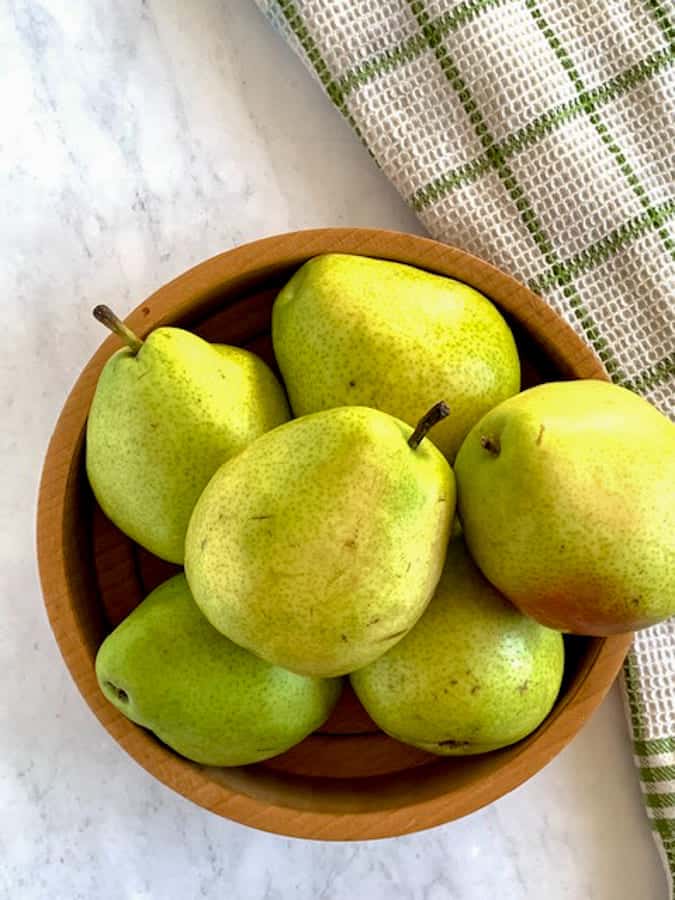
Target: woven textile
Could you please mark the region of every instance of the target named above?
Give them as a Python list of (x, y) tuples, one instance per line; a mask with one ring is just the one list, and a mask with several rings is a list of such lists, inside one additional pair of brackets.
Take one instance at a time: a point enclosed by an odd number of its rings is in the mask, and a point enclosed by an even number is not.
[[(639, 392), (672, 417), (675, 413), (675, 38), (673, 6), (659, 0), (299, 0), (257, 0), (260, 6), (297, 52), (433, 236), (472, 251), (515, 275), (543, 297), (594, 347), (614, 381)], [(675, 623), (667, 623), (638, 635), (625, 671), (627, 707), (648, 814), (664, 859), (675, 876)]]

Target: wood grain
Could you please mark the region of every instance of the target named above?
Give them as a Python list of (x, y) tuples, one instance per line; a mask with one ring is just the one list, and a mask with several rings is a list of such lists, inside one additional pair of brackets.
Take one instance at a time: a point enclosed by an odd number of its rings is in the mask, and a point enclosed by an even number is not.
[[(84, 476), (82, 451), (86, 418), (100, 370), (119, 343), (112, 335), (105, 341), (83, 371), (66, 402), (49, 445), (43, 471), (38, 508), (38, 558), (46, 608), (60, 651), (85, 701), (117, 742), (137, 761), (164, 783), (212, 812), (270, 832), (326, 840), (363, 840), (412, 832), (458, 818), (498, 798), (538, 771), (572, 739), (605, 695), (618, 672), (631, 640), (630, 634), (604, 639), (576, 639), (569, 647), (564, 686), (553, 712), (534, 735), (506, 750), (464, 759), (439, 759), (400, 744), (377, 731), (349, 689), (326, 726), (286, 754), (263, 764), (235, 769), (209, 769), (180, 758), (144, 730), (132, 724), (104, 699), (95, 681), (94, 658), (101, 640), (155, 585), (176, 570), (132, 544), (106, 520), (94, 502)], [(269, 332), (270, 309), (277, 290), (298, 266), (316, 254), (331, 252), (355, 253), (403, 262), (464, 281), (491, 297), (513, 324), (524, 363), (525, 384), (556, 378), (607, 378), (600, 363), (568, 325), (531, 291), (490, 265), (458, 249), (416, 236), (369, 229), (320, 229), (263, 239), (209, 259), (154, 293), (129, 316), (128, 323), (142, 336), (161, 324), (178, 324), (192, 328), (210, 340), (246, 345), (274, 364)]]

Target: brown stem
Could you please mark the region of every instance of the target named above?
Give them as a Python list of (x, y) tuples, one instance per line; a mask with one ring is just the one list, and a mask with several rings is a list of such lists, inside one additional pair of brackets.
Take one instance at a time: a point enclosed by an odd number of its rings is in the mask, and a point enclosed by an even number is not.
[(94, 318), (125, 341), (134, 355), (142, 348), (143, 341), (117, 317), (113, 311), (106, 305), (97, 305), (93, 311)]
[(408, 440), (408, 444), (413, 450), (417, 449), (419, 445), (430, 429), (443, 419), (449, 415), (450, 411), (449, 407), (445, 401), (440, 401), (433, 406), (420, 420)]

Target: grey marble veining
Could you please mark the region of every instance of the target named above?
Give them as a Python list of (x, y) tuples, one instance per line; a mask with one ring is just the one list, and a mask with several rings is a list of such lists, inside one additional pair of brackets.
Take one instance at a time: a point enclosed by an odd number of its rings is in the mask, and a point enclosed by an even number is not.
[(418, 835), (368, 844), (319, 844), (265, 835), (208, 814), (158, 784), (122, 752), (88, 712), (62, 665), (43, 611), (34, 558), (33, 534), (37, 481), (46, 444), (64, 396), (103, 335), (89, 314), (93, 304), (105, 301), (125, 313), (153, 289), (205, 257), (255, 237), (301, 227), (354, 224), (420, 231), (419, 225), (314, 84), (248, 0), (179, 3), (156, 0), (0, 0), (0, 60), (2, 92), (0, 123), (0, 304), (2, 331), (0, 358), (1, 447), (0, 484), (0, 898), (10, 900), (186, 900), (191, 897), (406, 900), (564, 900), (664, 900), (665, 882), (643, 813), (617, 690), (569, 748), (535, 778), (500, 802), (460, 822)]

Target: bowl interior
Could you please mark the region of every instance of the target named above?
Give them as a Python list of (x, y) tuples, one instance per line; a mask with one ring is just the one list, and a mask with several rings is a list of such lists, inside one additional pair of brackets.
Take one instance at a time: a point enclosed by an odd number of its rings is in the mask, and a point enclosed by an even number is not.
[[(178, 790), (215, 811), (265, 829), (288, 834), (331, 838), (374, 837), (414, 830), (468, 813), (516, 785), (551, 758), (572, 736), (612, 682), (628, 644), (622, 639), (566, 638), (565, 678), (555, 709), (537, 732), (513, 747), (480, 756), (442, 759), (396, 742), (379, 732), (347, 685), (333, 716), (321, 729), (285, 754), (260, 764), (234, 769), (208, 769), (179, 758), (149, 733), (125, 720), (99, 693), (93, 677), (93, 660), (103, 638), (158, 584), (178, 570), (135, 545), (105, 518), (92, 496), (83, 469), (83, 439), (86, 414), (79, 406), (62, 447), (50, 447), (51, 478), (43, 478), (39, 527), (41, 566), (46, 600), (52, 624), (66, 661), (90, 706), (120, 743), (153, 773)], [(141, 329), (169, 323), (189, 328), (209, 340), (240, 345), (254, 351), (275, 367), (270, 334), (271, 307), (277, 292), (301, 262), (315, 253), (308, 252), (251, 267), (239, 277), (201, 282), (199, 301), (176, 311), (159, 292), (136, 311), (134, 324)], [(532, 328), (532, 313), (512, 315), (500, 304), (513, 329), (523, 363), (524, 387), (546, 380), (580, 376), (579, 367), (559, 347), (543, 346), (541, 327)], [(55, 467), (64, 488), (58, 529), (46, 528)], [(66, 580), (63, 595), (50, 603), (50, 558), (55, 555)], [(90, 398), (100, 367), (115, 345), (113, 341), (85, 378), (83, 393)], [(600, 660), (602, 671), (592, 697), (583, 696), (586, 683)], [(602, 369), (587, 350), (587, 373), (602, 378)], [(463, 278), (488, 294), (483, 280)], [(163, 302), (161, 316), (152, 315), (158, 299)], [(370, 253), (399, 259), (400, 254)]]

